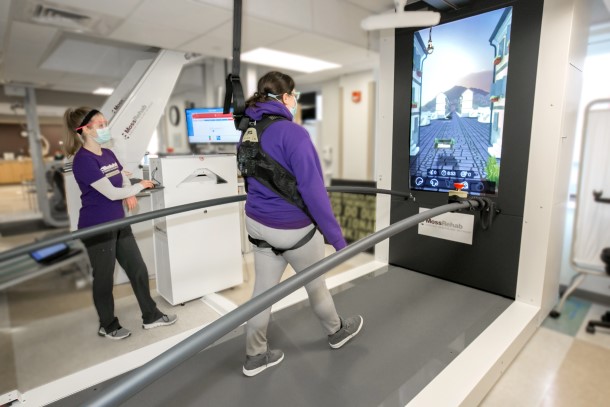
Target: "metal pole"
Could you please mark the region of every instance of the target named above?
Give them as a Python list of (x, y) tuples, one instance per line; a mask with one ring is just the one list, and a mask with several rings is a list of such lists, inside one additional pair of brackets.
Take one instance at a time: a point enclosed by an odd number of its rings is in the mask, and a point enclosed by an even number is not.
[(52, 217), (49, 203), (48, 188), (46, 177), (46, 168), (41, 148), (41, 140), (39, 123), (36, 110), (36, 99), (34, 87), (26, 86), (25, 91), (24, 107), (26, 114), (28, 139), (30, 156), (32, 161), (36, 193), (39, 210), (42, 212), (44, 222), (49, 225), (55, 227), (64, 227), (68, 226), (68, 221), (58, 221)]
[(242, 13), (242, 0), (234, 0), (233, 27), (233, 52), (232, 71), (233, 75), (238, 76), (240, 75), (240, 64), (241, 42)]
[(479, 202), (473, 200), (445, 205), (431, 209), (398, 222), (348, 246), (344, 249), (329, 256), (255, 297), (236, 309), (223, 316), (209, 325), (145, 364), (127, 374), (119, 380), (115, 382), (84, 404), (93, 407), (115, 406), (126, 400), (189, 358), (211, 345), (216, 341), (268, 307), (293, 292), (345, 261), (380, 242), (425, 220), (444, 213), (466, 208), (479, 206)]

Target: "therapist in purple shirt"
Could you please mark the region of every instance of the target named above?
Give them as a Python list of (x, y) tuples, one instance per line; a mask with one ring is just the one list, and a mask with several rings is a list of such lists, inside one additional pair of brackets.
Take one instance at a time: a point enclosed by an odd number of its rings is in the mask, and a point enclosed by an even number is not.
[[(68, 157), (74, 156), (72, 170), (76, 181), (81, 191), (81, 206), (78, 223), (78, 230), (125, 217), (124, 203), (130, 211), (137, 205), (136, 194), (146, 188), (154, 188), (154, 184), (147, 179), (133, 185), (123, 172), (123, 168), (112, 151), (101, 146), (111, 139), (107, 122), (102, 114), (97, 110), (85, 107), (74, 109), (67, 109), (64, 115), (66, 130), (64, 146)], [(174, 324), (178, 318), (174, 315), (166, 315), (159, 310), (150, 294), (147, 269), (129, 225), (117, 230), (102, 233), (82, 240), (87, 249), (93, 271), (93, 299), (99, 318), (98, 335), (114, 340), (127, 338), (132, 332), (121, 326), (114, 312), (113, 279), (116, 260), (127, 274), (142, 313), (143, 328), (147, 329)]]
[[(289, 263), (297, 273), (324, 258), (325, 254), (324, 238), (338, 251), (347, 245), (333, 212), (325, 187), (319, 158), (308, 133), (303, 127), (293, 122), (299, 96), (292, 78), (280, 72), (272, 71), (260, 78), (256, 92), (246, 103), (246, 115), (253, 121), (261, 120), (266, 116), (280, 116), (285, 119), (275, 121), (264, 131), (261, 146), (264, 152), (295, 176), (297, 188), (307, 208), (309, 215), (293, 204), (287, 201), (252, 177), (246, 179), (248, 187), (245, 209), (247, 231), (251, 238), (265, 243), (254, 248), (255, 278), (253, 297), (269, 289), (278, 283)], [(327, 337), (330, 347), (334, 349), (340, 348), (359, 332), (364, 321), (360, 315), (342, 318), (338, 315), (323, 275), (305, 286), (312, 309), (318, 318)], [(281, 362), (285, 356), (282, 351), (268, 347), (266, 334), (270, 316), (269, 308), (248, 321), (246, 329), (246, 359), (242, 372), (247, 376), (253, 376)], [(292, 249), (317, 226), (317, 230), (310, 240), (302, 246)], [(271, 248), (286, 250), (276, 255)]]

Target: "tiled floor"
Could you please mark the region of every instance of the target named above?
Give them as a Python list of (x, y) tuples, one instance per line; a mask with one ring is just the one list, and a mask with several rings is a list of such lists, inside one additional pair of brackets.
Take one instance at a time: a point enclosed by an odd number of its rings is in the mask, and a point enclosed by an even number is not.
[(607, 383), (610, 370), (610, 331), (600, 330), (593, 335), (586, 332), (587, 322), (591, 319), (599, 319), (607, 308), (572, 296), (568, 300), (561, 316), (557, 320), (548, 317), (480, 405), (484, 407), (513, 407), (517, 406), (556, 407), (595, 407), (610, 406), (610, 387)]
[[(0, 294), (0, 395), (15, 388), (18, 381), (30, 388), (50, 380), (59, 374), (63, 375), (117, 355), (117, 344), (101, 340), (95, 342), (96, 353), (88, 351), (92, 345), (91, 330), (95, 330), (95, 317), (88, 287), (78, 288), (74, 284), (78, 274), (56, 273), (36, 278)], [(610, 406), (610, 387), (607, 383), (610, 366), (610, 333), (601, 331), (593, 335), (584, 332), (588, 319), (598, 319), (607, 307), (573, 297), (568, 301), (561, 317), (557, 320), (547, 319), (480, 405), (485, 407), (520, 406), (568, 406), (573, 407)], [(121, 344), (130, 348), (120, 349), (119, 355), (131, 349), (218, 317), (198, 301), (178, 310), (182, 316), (181, 323), (166, 330), (151, 333), (137, 332), (132, 341)], [(220, 293), (226, 298), (239, 305), (249, 299), (254, 278), (251, 253), (244, 256), (244, 285)], [(116, 288), (117, 307), (126, 313), (125, 322), (137, 325), (137, 307), (129, 286), (123, 285)], [(0, 238), (0, 251), (31, 241), (40, 234), (31, 233)], [(70, 365), (58, 369), (55, 358), (63, 356), (57, 343), (68, 346), (72, 352), (87, 357), (73, 357)], [(362, 254), (332, 272), (336, 274), (347, 268), (370, 261), (370, 255)], [(7, 187), (0, 187), (0, 197), (7, 198)], [(40, 349), (49, 349), (46, 354), (40, 353)], [(292, 272), (287, 270), (284, 279)], [(17, 186), (12, 192), (21, 190)]]

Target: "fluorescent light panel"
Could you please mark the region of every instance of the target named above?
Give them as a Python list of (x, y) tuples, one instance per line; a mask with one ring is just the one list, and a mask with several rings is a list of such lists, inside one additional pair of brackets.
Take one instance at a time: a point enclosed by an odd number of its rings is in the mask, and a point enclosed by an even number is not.
[(114, 89), (112, 88), (101, 87), (93, 91), (93, 94), (100, 95), (110, 95), (113, 93)]
[(341, 67), (340, 65), (318, 59), (290, 53), (263, 48), (256, 48), (256, 49), (246, 52), (241, 55), (241, 60), (247, 62), (267, 66), (286, 69), (299, 72), (310, 73)]

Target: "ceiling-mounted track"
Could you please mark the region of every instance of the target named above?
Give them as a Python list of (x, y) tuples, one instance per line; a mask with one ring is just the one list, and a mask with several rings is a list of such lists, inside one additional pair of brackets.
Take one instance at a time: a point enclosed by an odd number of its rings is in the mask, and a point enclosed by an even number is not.
[(421, 0), (438, 11), (442, 11), (457, 10), (464, 6), (469, 5), (475, 2), (474, 0)]

